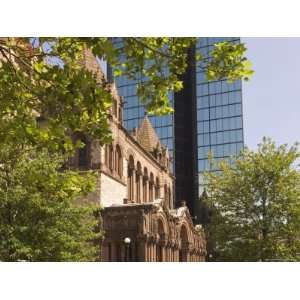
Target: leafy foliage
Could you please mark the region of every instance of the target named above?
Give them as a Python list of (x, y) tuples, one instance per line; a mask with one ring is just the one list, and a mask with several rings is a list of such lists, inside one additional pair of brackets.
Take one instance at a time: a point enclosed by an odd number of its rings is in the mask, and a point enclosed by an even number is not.
[(139, 83), (138, 88), (138, 95), (147, 108), (148, 112), (160, 115), (172, 112), (172, 108), (169, 102), (168, 93), (171, 91), (178, 92), (182, 87), (182, 82), (179, 77), (184, 73), (187, 66), (187, 61), (188, 49), (196, 42), (196, 38), (172, 38), (168, 37), (160, 38), (153, 38), (148, 37), (144, 38), (129, 38), (123, 39), (123, 47), (118, 48), (121, 54), (125, 52), (125, 61), (120, 65), (116, 64), (115, 75), (125, 75), (130, 78), (137, 79)]
[[(9, 261), (20, 259), (31, 260), (92, 260), (96, 249), (87, 242), (96, 238), (92, 229), (95, 224), (92, 214), (93, 208), (74, 205), (74, 199), (92, 190), (94, 178), (90, 173), (83, 177), (78, 172), (62, 171), (63, 162), (73, 154), (75, 149), (84, 146), (70, 138), (71, 133), (84, 133), (102, 145), (112, 141), (109, 120), (112, 97), (107, 82), (101, 78), (84, 64), (85, 52), (91, 52), (99, 59), (106, 60), (113, 68), (116, 76), (125, 75), (138, 81), (138, 95), (150, 113), (165, 114), (172, 111), (168, 97), (170, 91), (179, 91), (182, 87), (181, 77), (186, 70), (188, 50), (195, 44), (196, 38), (124, 38), (121, 47), (115, 47), (110, 38), (62, 38), (45, 37), (41, 38), (0, 38), (0, 217), (0, 259)], [(210, 68), (206, 68), (210, 79), (225, 77), (229, 79), (243, 78), (247, 69), (235, 63), (243, 59), (245, 48), (235, 50), (224, 44), (213, 57)]]
[(251, 62), (244, 57), (244, 54), (247, 49), (244, 44), (234, 44), (227, 42), (221, 42), (216, 45), (211, 54), (212, 58), (207, 65), (207, 76), (209, 80), (227, 78), (228, 81), (231, 82), (241, 78), (247, 81), (251, 76), (254, 72), (251, 68)]
[[(122, 46), (116, 47), (110, 38), (12, 38), (0, 39), (0, 117), (2, 130), (0, 134), (10, 132), (14, 138), (27, 139), (33, 144), (43, 145), (57, 150), (64, 145), (63, 141), (68, 133), (76, 131), (83, 132), (98, 139), (101, 144), (109, 143), (111, 139), (108, 121), (109, 110), (112, 100), (105, 81), (99, 82), (92, 71), (87, 69), (83, 62), (84, 50), (90, 50), (97, 58), (106, 60), (112, 67), (116, 76), (125, 75), (138, 81), (138, 95), (146, 107), (149, 113), (164, 114), (172, 111), (168, 96), (169, 92), (182, 90), (182, 83), (180, 79), (186, 68), (188, 51), (196, 43), (196, 38), (173, 38), (167, 37), (123, 38)], [(233, 80), (240, 78), (248, 78), (252, 71), (246, 66), (247, 61), (244, 57), (245, 48), (244, 44), (236, 45), (225, 42), (217, 45), (212, 53), (212, 58), (207, 67), (207, 74), (209, 79), (226, 78)], [(47, 125), (41, 128), (36, 121), (36, 116), (41, 116), (47, 120)]]
[(55, 155), (50, 154), (45, 150), (41, 152), (37, 152), (32, 149), (27, 149), (15, 160), (7, 160), (7, 154), (12, 150), (1, 146), (0, 155), (1, 159), (0, 176), (0, 261), (14, 261), (18, 260), (35, 261), (88, 261), (95, 260), (100, 245), (95, 243), (100, 237), (100, 232), (96, 230), (99, 219), (99, 207), (91, 204), (80, 205), (76, 202), (79, 197), (85, 195), (93, 190), (95, 178), (89, 173), (82, 175), (71, 171), (59, 172), (63, 161)]
[(220, 165), (221, 174), (206, 173), (207, 183), (207, 192), (208, 196), (206, 201), (213, 211), (211, 223), (207, 228), (210, 241), (214, 243), (214, 256), (217, 261), (259, 261), (278, 260), (282, 261), (289, 260), (300, 261), (300, 175), (295, 165), (300, 155), (296, 145), (288, 149), (285, 144), (277, 148), (272, 140), (264, 138), (257, 152), (246, 150), (238, 157), (233, 168), (223, 161)]

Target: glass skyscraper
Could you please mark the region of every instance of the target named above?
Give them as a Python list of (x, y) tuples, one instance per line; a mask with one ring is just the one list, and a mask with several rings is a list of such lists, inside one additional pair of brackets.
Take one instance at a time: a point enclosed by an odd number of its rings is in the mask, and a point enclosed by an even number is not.
[[(238, 154), (244, 146), (243, 129), (242, 92), (241, 79), (230, 84), (225, 80), (207, 82), (205, 73), (198, 62), (196, 69), (196, 86), (197, 108), (197, 138), (198, 162), (199, 194), (201, 194), (203, 189), (203, 172), (207, 170), (212, 171), (217, 171), (217, 164), (211, 167), (208, 158), (208, 154), (210, 151), (216, 163), (222, 160), (227, 160), (232, 163), (232, 157)], [(209, 54), (216, 43), (224, 41), (229, 41), (233, 43), (239, 43), (241, 39), (232, 37), (228, 38), (221, 38), (212, 37), (208, 38), (199, 38), (195, 48), (202, 53), (204, 59), (209, 59)]]
[[(211, 151), (214, 161), (218, 162), (223, 159), (231, 160), (243, 147), (242, 87), (240, 80), (230, 84), (225, 80), (207, 82), (205, 74), (196, 59), (196, 51), (200, 51), (204, 57), (209, 59), (208, 55), (216, 43), (226, 40), (235, 43), (240, 43), (240, 38), (228, 38), (202, 37), (197, 40), (196, 47), (190, 50), (188, 58), (188, 67), (186, 73), (182, 77), (184, 84), (184, 89), (178, 93), (169, 95), (170, 101), (174, 108), (174, 113), (166, 116), (151, 116), (150, 119), (162, 143), (167, 146), (173, 159), (173, 172), (176, 178), (175, 191), (176, 204), (179, 205), (182, 200), (186, 201), (193, 215), (198, 215), (201, 221), (201, 212), (199, 212), (199, 198), (203, 190), (203, 172), (207, 170), (217, 171), (216, 167), (211, 168), (207, 157)], [(122, 76), (115, 79), (120, 94), (124, 99), (124, 126), (130, 131), (139, 125), (145, 114), (145, 109), (138, 99), (136, 89), (138, 81), (142, 82), (143, 78), (132, 80)], [(114, 38), (114, 44), (117, 48), (122, 42), (122, 38)]]

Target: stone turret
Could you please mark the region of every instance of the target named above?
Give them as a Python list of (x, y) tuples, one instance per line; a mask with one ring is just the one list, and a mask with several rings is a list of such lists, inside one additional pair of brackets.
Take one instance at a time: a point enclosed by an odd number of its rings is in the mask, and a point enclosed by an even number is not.
[(161, 165), (168, 169), (169, 169), (169, 153), (167, 147), (163, 146), (160, 141), (160, 140), (155, 131), (147, 115), (148, 114), (146, 114), (140, 126), (135, 130), (134, 135), (134, 136), (139, 143), (146, 151), (150, 152)]
[(98, 83), (103, 87), (104, 87), (107, 92), (111, 93), (112, 97), (111, 115), (113, 120), (122, 124), (123, 112), (123, 100), (121, 96), (119, 96), (115, 82), (111, 83), (107, 82), (107, 81), (103, 72), (97, 59), (89, 49), (85, 49), (83, 53), (82, 63), (86, 68), (88, 70), (92, 72), (95, 76)]
[(85, 49), (83, 52), (82, 63), (86, 68), (86, 69), (90, 71), (94, 74), (96, 78), (98, 83), (104, 85), (102, 84), (106, 84), (105, 76), (97, 60), (97, 59), (89, 49)]

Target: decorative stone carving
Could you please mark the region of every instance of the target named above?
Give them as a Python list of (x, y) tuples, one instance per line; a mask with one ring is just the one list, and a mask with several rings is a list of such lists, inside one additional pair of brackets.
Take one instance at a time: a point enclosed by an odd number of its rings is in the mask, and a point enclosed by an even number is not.
[[(106, 233), (106, 240), (116, 243), (123, 241), (124, 237), (130, 237), (134, 245), (136, 250), (135, 254), (130, 257), (131, 261), (155, 261), (163, 259), (165, 261), (180, 261), (180, 259), (184, 261), (204, 261), (206, 253), (205, 242), (202, 235), (198, 233), (188, 220), (190, 216), (185, 214), (183, 215), (176, 210), (172, 212), (162, 209), (161, 204), (146, 203), (148, 204), (132, 204), (117, 206), (105, 207), (103, 214), (103, 228)], [(108, 254), (111, 261), (116, 261), (118, 257), (114, 257), (112, 252), (102, 256), (102, 261), (108, 261)], [(182, 240), (182, 226), (185, 228), (187, 240)], [(158, 220), (165, 226), (159, 229), (164, 231), (159, 233), (157, 225)], [(157, 256), (153, 254), (153, 246), (159, 249)], [(108, 247), (108, 243), (104, 241), (102, 247)], [(118, 221), (111, 223), (113, 216)], [(176, 255), (177, 250), (181, 251), (181, 255)], [(148, 225), (153, 223), (153, 227)], [(116, 228), (111, 228), (112, 224)], [(108, 251), (103, 251), (104, 255)]]

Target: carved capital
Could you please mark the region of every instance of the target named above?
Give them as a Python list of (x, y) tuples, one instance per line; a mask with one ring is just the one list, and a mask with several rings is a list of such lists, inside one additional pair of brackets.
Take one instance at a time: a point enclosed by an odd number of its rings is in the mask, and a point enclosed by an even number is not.
[(134, 170), (134, 166), (130, 166), (129, 164), (128, 169), (128, 174), (129, 176), (133, 175), (135, 168)]
[(140, 234), (138, 235), (137, 236), (137, 241), (140, 242), (148, 242), (149, 238), (148, 234)]
[(136, 171), (136, 175), (137, 177), (142, 176), (142, 171), (138, 169)]

